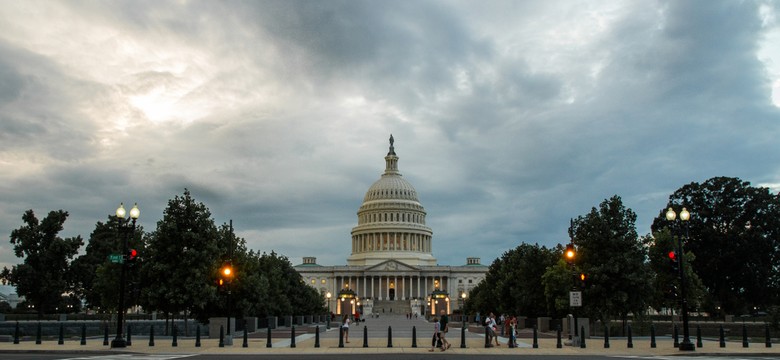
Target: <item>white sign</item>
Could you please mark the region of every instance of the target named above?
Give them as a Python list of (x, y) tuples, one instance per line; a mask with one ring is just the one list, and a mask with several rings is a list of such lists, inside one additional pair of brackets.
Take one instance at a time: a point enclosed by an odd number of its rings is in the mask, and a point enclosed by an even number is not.
[(581, 307), (582, 305), (582, 292), (580, 291), (570, 291), (570, 306), (575, 307)]

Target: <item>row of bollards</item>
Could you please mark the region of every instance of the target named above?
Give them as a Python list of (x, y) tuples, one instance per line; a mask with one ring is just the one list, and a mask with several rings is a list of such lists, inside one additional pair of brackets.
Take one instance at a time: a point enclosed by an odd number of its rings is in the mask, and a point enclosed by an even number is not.
[[(655, 325), (650, 326), (650, 348), (656, 348), (656, 336)], [(178, 347), (178, 327), (174, 324), (172, 328), (172, 347)], [(749, 348), (749, 342), (747, 334), (747, 327), (743, 324), (742, 331), (742, 347)], [(719, 346), (722, 348), (726, 347), (724, 327), (721, 325), (719, 329)], [(696, 347), (703, 347), (701, 327), (697, 325), (696, 332)], [(609, 327), (604, 327), (604, 348), (610, 348), (610, 336)], [(627, 348), (633, 348), (632, 331), (631, 325), (627, 325)], [(679, 331), (676, 324), (673, 328), (673, 341), (674, 347), (679, 347)], [(14, 331), (13, 344), (20, 344), (20, 336), (19, 323), (17, 322)], [(150, 328), (148, 345), (151, 347), (155, 346), (155, 337), (154, 324)], [(42, 333), (41, 324), (37, 323), (35, 343), (42, 344)], [(765, 329), (765, 346), (768, 348), (772, 346), (769, 325)], [(296, 334), (295, 327), (291, 326), (290, 348), (296, 348)], [(126, 346), (132, 346), (132, 327), (128, 324), (126, 336)], [(392, 328), (388, 326), (387, 345), (388, 349), (393, 347), (392, 334)], [(562, 348), (561, 335), (561, 328), (559, 324), (556, 332), (557, 339), (556, 348)], [(533, 330), (533, 348), (539, 348), (537, 329), (534, 325)], [(86, 324), (82, 324), (81, 331), (81, 345), (86, 345)], [(64, 344), (64, 326), (60, 324), (58, 339), (58, 344)], [(363, 347), (369, 347), (367, 327), (363, 327)], [(107, 324), (104, 329), (103, 345), (107, 346), (109, 342), (109, 330)], [(412, 347), (417, 348), (417, 338), (416, 327), (412, 327)], [(338, 347), (344, 348), (344, 329), (340, 328), (339, 333), (339, 342)], [(461, 327), (461, 348), (466, 348), (465, 333), (466, 327)], [(221, 325), (219, 337), (219, 347), (224, 347), (224, 329)], [(320, 348), (320, 341), (319, 326), (316, 326), (315, 343), (316, 348)], [(201, 347), (200, 325), (196, 329), (196, 347)], [(245, 326), (244, 330), (242, 347), (248, 347), (248, 334)], [(267, 330), (267, 342), (266, 347), (272, 347), (270, 326)], [(515, 348), (515, 335), (510, 333), (509, 348)], [(485, 347), (490, 347), (489, 337), (487, 335), (488, 330), (486, 326)], [(586, 348), (584, 336), (579, 343), (580, 348)], [(579, 330), (584, 334), (584, 326)]]

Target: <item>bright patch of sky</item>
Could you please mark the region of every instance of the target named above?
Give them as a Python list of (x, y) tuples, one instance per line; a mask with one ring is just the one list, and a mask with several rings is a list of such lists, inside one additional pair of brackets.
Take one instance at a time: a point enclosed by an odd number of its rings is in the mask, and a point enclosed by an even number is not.
[[(62, 235), (88, 237), (97, 221), (104, 221), (120, 202), (140, 204), (143, 229), (153, 231), (168, 200), (188, 189), (210, 208), (218, 224), (232, 219), (236, 230), (254, 250), (279, 252), (298, 264), (303, 256), (316, 255), (323, 265), (343, 264), (350, 251), (350, 233), (365, 192), (382, 172), (390, 133), (395, 136), (400, 171), (417, 189), (434, 233), (434, 255), (441, 264), (463, 264), (468, 256), (480, 256), (485, 264), (522, 242), (554, 246), (568, 241), (568, 222), (617, 193), (638, 215), (637, 232), (645, 234), (673, 191), (690, 182), (702, 182), (714, 176), (732, 176), (778, 191), (780, 180), (780, 27), (776, 2), (692, 1), (401, 1), (169, 1), (54, 2), (33, 0), (4, 3), (0, 10), (0, 204), (0, 234), (10, 235), (29, 208), (42, 218), (49, 210), (64, 209), (71, 213)], [(0, 267), (17, 263), (8, 241), (0, 241)]]

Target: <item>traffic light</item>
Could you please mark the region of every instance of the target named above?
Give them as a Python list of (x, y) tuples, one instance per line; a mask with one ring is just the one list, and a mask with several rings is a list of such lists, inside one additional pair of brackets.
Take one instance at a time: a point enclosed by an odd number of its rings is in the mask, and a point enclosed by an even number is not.
[(675, 272), (679, 270), (679, 259), (675, 251), (673, 250), (668, 252), (668, 256), (670, 264), (672, 268)]
[(135, 262), (138, 256), (138, 253), (136, 249), (129, 249), (127, 253), (126, 258), (128, 262), (133, 263)]
[(587, 284), (586, 283), (586, 279), (587, 277), (585, 273), (580, 273), (579, 275), (580, 287), (583, 289), (585, 289)]
[(566, 247), (564, 254), (566, 260), (568, 264), (573, 264), (576, 254), (574, 246), (572, 243), (568, 243)]

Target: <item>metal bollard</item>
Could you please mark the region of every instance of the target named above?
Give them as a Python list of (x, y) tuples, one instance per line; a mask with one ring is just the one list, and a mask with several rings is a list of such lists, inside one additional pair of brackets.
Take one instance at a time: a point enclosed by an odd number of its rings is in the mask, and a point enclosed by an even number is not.
[(609, 326), (607, 325), (605, 325), (604, 330), (604, 348), (610, 348), (609, 337)]
[(489, 331), (490, 331), (489, 326), (485, 326), (484, 331), (485, 329), (485, 343), (484, 347), (487, 348), (491, 347)]
[(267, 341), (266, 346), (267, 348), (271, 348), (272, 346), (271, 336), (272, 336), (270, 323), (267, 329)]
[(466, 348), (465, 333), (466, 329), (465, 326), (461, 328), (461, 341), (460, 348)]
[(318, 324), (315, 329), (316, 333), (315, 334), (315, 342), (314, 346), (315, 348), (319, 348), (320, 346), (320, 336), (319, 331), (320, 333), (319, 326)]
[(86, 324), (82, 324), (82, 334), (81, 338), (80, 345), (85, 345), (87, 344), (86, 339)]
[(364, 325), (363, 330), (363, 347), (365, 348), (369, 347), (368, 344), (368, 338), (367, 329)]
[(416, 328), (417, 327), (413, 326), (412, 333), (412, 348), (416, 348), (417, 346), (417, 341)]
[(293, 324), (291, 327), (291, 340), (290, 347), (292, 348), (296, 348), (295, 339), (295, 327)]
[(651, 324), (650, 330), (651, 336), (651, 340), (650, 347), (652, 348), (656, 348), (657, 344), (656, 343), (656, 337), (655, 328), (654, 324)]
[(341, 327), (339, 327), (339, 342), (338, 346), (339, 348), (343, 348), (344, 346), (344, 339), (343, 328)]
[(109, 328), (107, 323), (104, 328), (104, 339), (103, 344), (104, 346), (108, 346), (109, 344)]
[(580, 333), (580, 348), (586, 348), (586, 344), (584, 330), (584, 326), (581, 326)]
[(152, 347), (155, 346), (154, 339), (154, 327), (153, 323), (150, 327), (149, 341), (148, 346)]
[(391, 326), (388, 326), (388, 341), (387, 346), (388, 348), (392, 348), (393, 347), (392, 340), (392, 331)]
[(64, 328), (63, 324), (60, 324), (59, 330), (58, 343), (59, 345), (63, 345), (64, 343)]
[(769, 325), (766, 325), (765, 328), (765, 347), (770, 348), (772, 347)]
[(627, 330), (627, 348), (633, 348), (632, 329), (631, 325), (629, 324), (628, 323)]
[(131, 326), (129, 323), (127, 326), (127, 333), (126, 344), (127, 346), (131, 346), (132, 344)]
[(538, 348), (539, 347), (538, 338), (537, 326), (535, 325), (534, 324), (533, 331), (533, 343), (532, 347), (534, 348)]
[[(248, 348), (248, 339), (247, 324), (245, 319), (244, 321), (244, 329), (242, 347), (244, 348)], [(318, 329), (317, 330), (318, 332)]]
[(196, 338), (195, 347), (200, 347), (201, 345), (200, 329), (200, 325), (197, 325), (196, 330)]
[(562, 331), (561, 326), (559, 323), (556, 327), (556, 336), (557, 340), (556, 344), (556, 348), (560, 348), (559, 349), (563, 347), (562, 342)]
[(747, 329), (745, 324), (743, 324), (743, 328), (742, 335), (743, 340), (742, 344), (743, 348), (745, 348), (749, 347), (749, 343), (747, 333)]
[(224, 339), (224, 328), (221, 324), (220, 328), (219, 339), (218, 347), (220, 347), (220, 348), (225, 346)]
[(675, 323), (673, 330), (673, 344), (675, 348), (679, 348), (680, 342), (679, 344), (678, 333), (678, 328), (676, 324)]
[(697, 342), (696, 346), (699, 348), (703, 347), (702, 336), (701, 326), (699, 325), (697, 325), (696, 334), (697, 338)]
[(726, 347), (725, 338), (724, 329), (722, 325), (720, 325), (719, 330), (719, 344), (720, 348), (724, 348)]
[(13, 344), (19, 344), (20, 331), (19, 330), (19, 325), (18, 320), (15, 325), (14, 336)]
[(172, 335), (172, 347), (177, 347), (178, 345), (178, 340), (177, 342), (178, 336), (178, 328), (176, 324), (173, 324), (172, 329), (173, 334)]
[(41, 344), (42, 342), (42, 331), (40, 322), (37, 323), (36, 331), (36, 335), (35, 344)]

